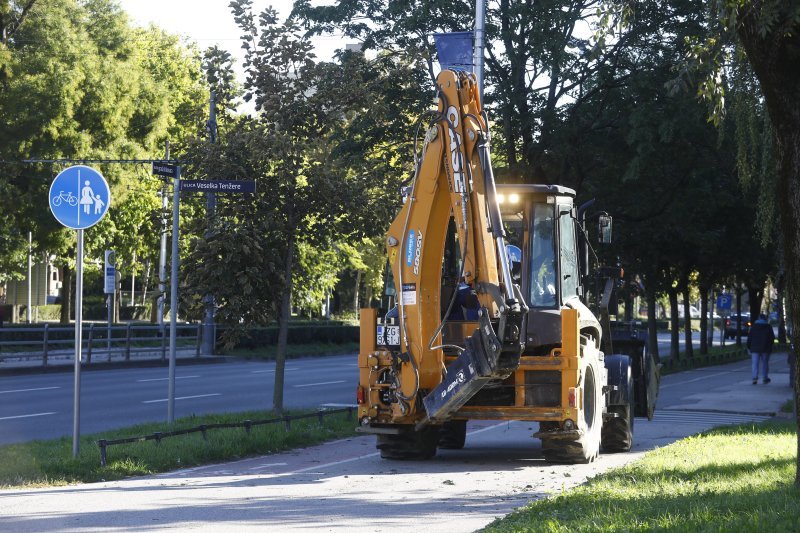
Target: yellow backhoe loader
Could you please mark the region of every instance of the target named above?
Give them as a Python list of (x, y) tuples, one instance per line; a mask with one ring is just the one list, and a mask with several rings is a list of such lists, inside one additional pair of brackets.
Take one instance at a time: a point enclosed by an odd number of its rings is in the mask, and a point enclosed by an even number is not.
[[(558, 185), (495, 185), (490, 159), (488, 119), (482, 108), (474, 75), (448, 68), (437, 77), (438, 107), (426, 133), (412, 183), (403, 189), (404, 203), (386, 234), (386, 247), (397, 306), (380, 316), (376, 308), (361, 309), (358, 401), (359, 431), (377, 435), (377, 447), (385, 459), (413, 459), (434, 457), (437, 447), (455, 449), (465, 446), (466, 420), (537, 420), (545, 460), (581, 464), (594, 460), (602, 450), (612, 452), (628, 451), (632, 443), (634, 416), (653, 416), (659, 376), (641, 341), (627, 342), (628, 354), (610, 355), (607, 329), (585, 303), (588, 274), (588, 243), (585, 210), (574, 205), (575, 191)], [(610, 216), (598, 216), (601, 237), (610, 233)], [(608, 300), (614, 281), (609, 279), (603, 299)]]

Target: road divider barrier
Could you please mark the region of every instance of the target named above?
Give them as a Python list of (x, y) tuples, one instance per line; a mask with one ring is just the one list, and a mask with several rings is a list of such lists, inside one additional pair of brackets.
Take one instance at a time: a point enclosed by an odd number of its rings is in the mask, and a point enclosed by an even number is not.
[[(82, 356), (84, 364), (92, 364), (94, 358), (103, 357), (108, 363), (114, 358), (130, 362), (132, 355), (155, 355), (166, 361), (168, 353), (168, 341), (170, 333), (170, 326), (125, 324), (110, 326), (105, 324), (89, 323), (82, 327)], [(75, 330), (74, 326), (53, 326), (45, 323), (43, 326), (19, 328), (0, 328), (0, 362), (41, 359), (41, 366), (46, 367), (52, 363), (51, 358), (58, 356), (72, 360), (74, 356)], [(181, 324), (176, 327), (177, 342), (180, 348), (193, 348), (195, 357), (200, 357), (200, 342), (202, 338), (202, 324)]]

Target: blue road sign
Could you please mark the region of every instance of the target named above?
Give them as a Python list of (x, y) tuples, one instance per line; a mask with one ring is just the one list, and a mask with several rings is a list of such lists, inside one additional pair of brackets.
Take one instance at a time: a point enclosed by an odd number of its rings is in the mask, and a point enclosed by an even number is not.
[(722, 294), (718, 296), (717, 305), (718, 309), (725, 310), (730, 310), (732, 307), (733, 295), (727, 294)]
[(85, 229), (92, 226), (101, 220), (107, 212), (111, 201), (110, 189), (104, 177), (97, 171), (81, 164), (67, 168), (58, 174), (51, 185), (49, 193), (49, 206), (55, 218), (64, 226), (74, 229)]

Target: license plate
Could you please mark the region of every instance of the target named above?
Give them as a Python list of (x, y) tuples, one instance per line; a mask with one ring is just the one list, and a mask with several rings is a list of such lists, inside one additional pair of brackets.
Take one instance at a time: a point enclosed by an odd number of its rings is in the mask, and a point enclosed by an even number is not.
[(379, 325), (377, 328), (377, 344), (381, 346), (395, 346), (399, 347), (400, 343), (400, 330), (399, 326), (385, 326)]

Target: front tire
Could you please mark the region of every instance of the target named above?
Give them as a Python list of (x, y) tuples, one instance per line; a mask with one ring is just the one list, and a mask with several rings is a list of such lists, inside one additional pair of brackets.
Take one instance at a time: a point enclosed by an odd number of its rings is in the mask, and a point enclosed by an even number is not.
[(548, 462), (574, 464), (584, 464), (592, 462), (599, 456), (604, 402), (602, 388), (606, 381), (606, 370), (602, 361), (600, 352), (592, 345), (584, 345), (582, 349), (584, 361), (581, 386), (583, 393), (583, 407), (582, 416), (577, 422), (579, 434), (577, 437), (568, 437), (542, 438), (542, 448), (544, 457)]

